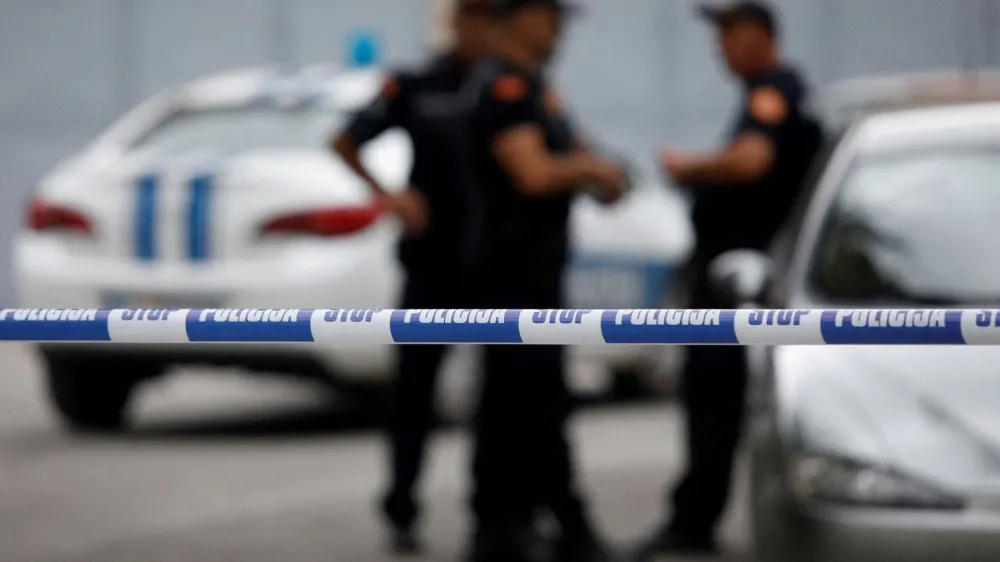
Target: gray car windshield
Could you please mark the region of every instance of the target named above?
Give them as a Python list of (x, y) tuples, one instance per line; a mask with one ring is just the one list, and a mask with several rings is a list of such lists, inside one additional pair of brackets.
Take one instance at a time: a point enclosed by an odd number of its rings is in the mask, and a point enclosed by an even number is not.
[(923, 151), (863, 158), (853, 167), (826, 219), (810, 272), (811, 286), (827, 301), (873, 304), (951, 304), (1000, 302), (1000, 148), (965, 147), (943, 150)]
[(340, 110), (327, 106), (314, 104), (287, 108), (270, 105), (230, 107), (202, 109), (187, 109), (173, 113), (131, 144), (132, 150), (148, 150), (160, 153), (170, 153), (207, 148), (220, 151), (231, 152), (262, 148), (310, 148), (323, 146), (328, 140), (330, 135), (342, 122), (343, 116)]

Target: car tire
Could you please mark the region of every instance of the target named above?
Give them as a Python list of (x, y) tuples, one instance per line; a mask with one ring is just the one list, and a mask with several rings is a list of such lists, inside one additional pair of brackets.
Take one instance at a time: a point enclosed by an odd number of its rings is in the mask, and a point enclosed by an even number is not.
[(61, 359), (48, 359), (47, 364), (47, 383), (50, 402), (60, 417), (65, 429), (76, 432), (89, 433), (114, 433), (127, 429), (127, 410), (134, 390), (141, 377), (127, 366), (110, 362), (80, 361)]

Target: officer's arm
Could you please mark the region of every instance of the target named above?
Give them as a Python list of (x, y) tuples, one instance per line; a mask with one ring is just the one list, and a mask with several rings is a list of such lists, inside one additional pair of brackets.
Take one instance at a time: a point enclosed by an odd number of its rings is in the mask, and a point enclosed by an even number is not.
[(751, 92), (740, 123), (740, 132), (735, 140), (718, 153), (696, 161), (692, 166), (692, 173), (699, 181), (730, 184), (752, 183), (763, 179), (771, 169), (776, 159), (776, 138), (780, 129), (788, 118), (789, 108), (787, 99), (782, 92), (772, 86), (762, 86)]
[(579, 134), (577, 130), (573, 129), (571, 132), (572, 136), (572, 147), (574, 151), (581, 152), (593, 152), (593, 147), (591, 142), (590, 142), (584, 137)]
[(547, 110), (560, 119), (568, 130), (572, 138), (572, 149), (579, 152), (593, 152), (592, 144), (581, 134), (574, 121), (569, 116), (563, 102), (561, 94), (555, 88), (549, 88), (545, 93), (544, 100)]
[(592, 156), (584, 151), (565, 155), (556, 155), (551, 153), (546, 146), (543, 131), (539, 125), (520, 125), (503, 131), (495, 137), (492, 146), (493, 153), (498, 162), (511, 178), (519, 190), (527, 195), (542, 196), (554, 193), (571, 191), (592, 180)]
[(478, 120), (491, 140), (490, 148), (495, 159), (512, 180), (516, 188), (523, 193), (534, 196), (540, 196), (574, 190), (591, 179), (592, 159), (589, 155), (581, 153), (562, 155), (553, 154), (546, 146), (541, 110), (527, 83), (517, 76), (504, 76), (495, 81), (490, 87), (477, 115)]
[(405, 102), (409, 89), (404, 78), (398, 75), (394, 75), (387, 78), (380, 93), (373, 102), (356, 114), (345, 128), (337, 132), (331, 139), (331, 147), (338, 156), (379, 195), (386, 194), (385, 190), (363, 164), (360, 157), (360, 148), (369, 141), (377, 137), (387, 130), (401, 125)]
[(762, 134), (753, 132), (744, 132), (719, 153), (695, 161), (692, 173), (699, 181), (720, 184), (735, 184), (756, 182), (764, 178), (772, 167), (776, 157), (775, 145), (771, 138)]

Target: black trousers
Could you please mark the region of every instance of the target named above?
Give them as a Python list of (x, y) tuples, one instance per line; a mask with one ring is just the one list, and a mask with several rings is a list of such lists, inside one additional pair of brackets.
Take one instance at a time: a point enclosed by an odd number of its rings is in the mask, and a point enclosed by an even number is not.
[[(434, 408), (435, 389), (440, 368), (448, 348), (441, 345), (402, 345), (397, 348), (397, 372), (389, 392), (387, 423), (391, 468), (390, 484), (384, 498), (383, 507), (386, 516), (397, 527), (406, 528), (412, 525), (419, 515), (419, 505), (414, 496), (415, 488), (423, 467), (427, 440), (436, 418)], [(460, 273), (439, 270), (433, 273), (412, 272), (408, 275), (401, 305), (402, 308), (458, 308), (463, 306)]]
[[(549, 510), (561, 526), (564, 534), (589, 529), (583, 500), (575, 485), (573, 456), (567, 436), (567, 420), (573, 406), (573, 399), (566, 385), (563, 347), (556, 346), (511, 346), (498, 345), (485, 347), (485, 371), (479, 406), (474, 424), (475, 446), (473, 461), (474, 490), (472, 500), (473, 508), (480, 530), (496, 526), (530, 524), (540, 510)], [(537, 287), (521, 293), (501, 290), (480, 296), (494, 308), (559, 308), (562, 302), (559, 289), (541, 290)]]
[[(673, 534), (700, 540), (711, 539), (729, 498), (736, 451), (742, 431), (747, 381), (746, 351), (740, 346), (693, 346), (688, 349), (687, 363), (682, 376), (682, 398), (687, 414), (686, 443), (688, 454), (687, 472), (668, 498), (673, 507), (673, 516), (669, 528)], [(734, 304), (718, 299), (712, 292), (708, 282), (705, 262), (701, 261), (691, 269), (691, 308), (731, 308)]]

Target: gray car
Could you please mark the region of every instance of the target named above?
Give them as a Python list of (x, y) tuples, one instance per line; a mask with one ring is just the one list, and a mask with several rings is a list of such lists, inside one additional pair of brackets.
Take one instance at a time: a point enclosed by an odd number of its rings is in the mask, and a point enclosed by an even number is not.
[[(1000, 561), (1000, 347), (786, 347), (748, 348), (752, 373), (749, 433), (753, 534), (757, 561)], [(740, 249), (720, 256), (711, 266), (715, 285), (747, 306), (758, 308), (950, 308), (995, 307), (1000, 303), (1000, 101), (986, 101), (980, 90), (965, 98), (946, 95), (940, 89), (925, 97), (911, 84), (911, 95), (854, 116), (821, 161), (820, 172), (770, 255)]]

